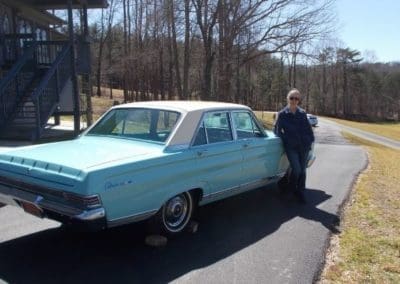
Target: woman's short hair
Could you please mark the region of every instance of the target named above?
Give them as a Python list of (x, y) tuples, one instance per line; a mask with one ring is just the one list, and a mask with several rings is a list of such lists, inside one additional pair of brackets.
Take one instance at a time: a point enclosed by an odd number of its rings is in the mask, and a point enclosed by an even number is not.
[(301, 98), (301, 94), (299, 90), (295, 88), (294, 88), (290, 90), (287, 95), (287, 100), (292, 94), (296, 94), (299, 98)]

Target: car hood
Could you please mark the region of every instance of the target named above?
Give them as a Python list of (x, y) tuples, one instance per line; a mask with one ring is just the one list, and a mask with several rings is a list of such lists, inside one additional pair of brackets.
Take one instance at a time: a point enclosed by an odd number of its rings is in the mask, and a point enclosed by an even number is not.
[(154, 144), (117, 138), (99, 137), (93, 137), (85, 136), (78, 139), (67, 141), (31, 146), (23, 147), (0, 154), (0, 160), (10, 163), (29, 164), (37, 162), (48, 165), (56, 165), (78, 170), (85, 170), (105, 164), (113, 162), (117, 162), (124, 159), (134, 159), (147, 154), (162, 151), (163, 145)]

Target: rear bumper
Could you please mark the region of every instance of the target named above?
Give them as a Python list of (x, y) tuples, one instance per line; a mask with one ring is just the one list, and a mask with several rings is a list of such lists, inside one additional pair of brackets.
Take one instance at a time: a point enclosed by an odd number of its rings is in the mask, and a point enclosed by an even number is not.
[[(104, 207), (99, 207), (91, 209), (82, 209), (73, 207), (46, 199), (41, 195), (14, 188), (6, 185), (0, 184), (0, 203), (21, 207), (27, 212), (33, 214), (38, 217), (45, 217), (65, 223), (93, 224), (98, 224), (100, 229), (104, 228), (106, 223), (106, 213)], [(26, 210), (29, 206), (32, 210)]]

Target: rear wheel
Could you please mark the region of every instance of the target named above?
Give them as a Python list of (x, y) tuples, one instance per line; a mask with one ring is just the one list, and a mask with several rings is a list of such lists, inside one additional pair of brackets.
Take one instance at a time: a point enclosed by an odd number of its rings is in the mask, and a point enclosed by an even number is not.
[(193, 213), (194, 205), (193, 196), (189, 192), (185, 192), (180, 194), (173, 197), (167, 201), (156, 215), (156, 221), (158, 226), (160, 230), (168, 235), (175, 235), (182, 232), (185, 228), (189, 222), (191, 218)]

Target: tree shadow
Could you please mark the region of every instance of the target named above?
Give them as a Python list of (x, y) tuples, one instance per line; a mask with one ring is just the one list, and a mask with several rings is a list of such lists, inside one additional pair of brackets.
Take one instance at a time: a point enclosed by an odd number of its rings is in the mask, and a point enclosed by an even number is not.
[(311, 189), (307, 190), (308, 205), (300, 205), (280, 200), (275, 186), (271, 186), (266, 190), (256, 190), (202, 207), (195, 218), (200, 223), (198, 232), (194, 234), (184, 234), (168, 242), (166, 247), (156, 249), (144, 245), (144, 224), (138, 224), (117, 228), (103, 232), (83, 234), (69, 232), (59, 228), (46, 230), (5, 242), (0, 244), (0, 279), (10, 283), (57, 283), (110, 282), (129, 282), (150, 283), (169, 282), (196, 269), (211, 265), (251, 245), (276, 231), (282, 224), (298, 216), (318, 222), (330, 229), (337, 220), (337, 216), (315, 207), (331, 197), (321, 190)]

